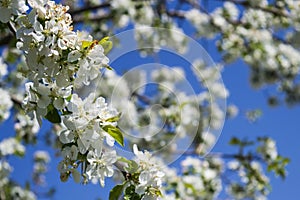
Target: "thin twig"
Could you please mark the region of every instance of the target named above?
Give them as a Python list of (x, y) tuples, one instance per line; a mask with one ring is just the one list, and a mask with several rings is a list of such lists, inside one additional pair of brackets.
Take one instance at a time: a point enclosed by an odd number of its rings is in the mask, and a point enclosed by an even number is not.
[(10, 31), (16, 36), (16, 30), (14, 26), (10, 20), (7, 24)]
[(111, 7), (109, 6), (111, 5), (110, 2), (105, 2), (103, 3), (98, 5), (92, 6), (88, 6), (75, 10), (71, 10), (69, 13), (72, 15), (77, 15), (87, 11), (90, 11), (99, 9)]

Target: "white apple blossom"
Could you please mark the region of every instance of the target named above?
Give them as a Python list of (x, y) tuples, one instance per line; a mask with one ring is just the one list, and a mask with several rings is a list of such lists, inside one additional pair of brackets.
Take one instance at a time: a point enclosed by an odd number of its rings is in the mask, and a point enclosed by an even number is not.
[(34, 155), (34, 159), (40, 161), (47, 163), (50, 162), (50, 157), (48, 152), (40, 150), (39, 150), (35, 152)]
[(13, 169), (9, 164), (9, 163), (4, 160), (1, 159), (0, 162), (0, 187), (3, 188), (3, 186), (7, 184), (9, 181), (9, 176)]
[(68, 147), (63, 148), (62, 153), (63, 157), (67, 158), (71, 160), (75, 161), (77, 160), (78, 152), (79, 154), (78, 148), (74, 145), (70, 146), (72, 147), (66, 146)]
[(27, 115), (23, 115), (19, 113), (16, 117), (17, 118), (17, 122), (14, 124), (14, 128), (17, 134), (18, 135), (23, 138), (27, 137), (29, 141), (32, 141), (37, 134), (40, 129), (40, 127), (37, 120), (36, 119), (32, 119)]
[(276, 142), (270, 138), (266, 138), (261, 140), (262, 144), (258, 147), (258, 151), (262, 154), (265, 159), (272, 161), (276, 160), (276, 159), (278, 155), (276, 144)]
[(139, 178), (139, 183), (136, 188), (136, 192), (139, 194), (145, 194), (145, 199), (152, 197), (152, 198), (156, 198), (156, 193), (152, 194), (151, 191), (152, 188), (158, 190), (160, 190), (162, 186), (163, 180), (164, 175), (165, 177), (165, 173), (163, 171), (163, 167), (160, 162), (147, 151), (142, 152), (138, 150), (137, 144), (133, 144), (133, 151), (135, 155), (135, 161), (138, 163), (139, 167), (138, 172), (140, 173)]
[(13, 103), (10, 96), (9, 92), (0, 88), (0, 92), (1, 96), (0, 101), (0, 121), (7, 120), (10, 115), (10, 109), (12, 108), (13, 104)]
[(10, 20), (12, 16), (17, 16), (26, 12), (29, 8), (25, 3), (25, 0), (1, 0), (0, 3), (0, 20), (2, 23), (6, 23)]
[(234, 105), (228, 105), (227, 109), (227, 113), (226, 113), (228, 117), (233, 118), (238, 115), (239, 111), (238, 107)]
[(23, 155), (25, 152), (25, 147), (16, 139), (12, 137), (4, 139), (1, 141), (0, 142), (0, 154), (1, 156), (5, 156), (15, 154)]
[(25, 106), (28, 111), (35, 111), (38, 119), (45, 116), (49, 111), (49, 105), (53, 105), (56, 109), (61, 110), (66, 106), (66, 100), (71, 94), (72, 89), (83, 84), (87, 85), (100, 74), (100, 69), (108, 64), (109, 60), (104, 54), (104, 48), (99, 44), (92, 44), (92, 37), (84, 33), (73, 31), (72, 20), (71, 15), (67, 12), (70, 7), (57, 4), (53, 1), (30, 1), (29, 4), (33, 8), (28, 15), (18, 19), (20, 27), (17, 31), (17, 37), (19, 41), (17, 46), (24, 51), (28, 68), (25, 74), (32, 83), (28, 83), (26, 88), (28, 94), (24, 102)]
[(14, 186), (14, 188), (13, 186), (10, 192), (12, 198), (15, 199), (20, 199), (33, 200), (37, 199), (36, 195), (31, 191), (24, 189), (18, 186)]
[(35, 183), (41, 185), (45, 185), (46, 181), (45, 179), (46, 179), (44, 174), (46, 173), (48, 169), (47, 170), (47, 165), (50, 161), (50, 157), (48, 153), (48, 152), (40, 150), (39, 150), (34, 153), (34, 158), (33, 175), (33, 179)]
[(0, 81), (1, 79), (1, 78), (5, 76), (5, 74), (6, 76), (8, 72), (7, 68), (7, 64), (5, 63), (4, 62), (2, 57), (0, 57)]
[(87, 167), (86, 172), (88, 176), (89, 179), (95, 179), (99, 180), (100, 183), (103, 188), (105, 184), (105, 179), (106, 177), (110, 177), (114, 174), (113, 165), (117, 160), (117, 155), (115, 150), (106, 149), (102, 151), (104, 152), (90, 151), (89, 152), (87, 156), (87, 162), (88, 160), (89, 164)]
[(211, 25), (210, 24), (210, 16), (205, 13), (200, 11), (197, 9), (194, 8), (187, 11), (186, 11), (185, 15), (188, 21), (192, 23), (197, 29), (198, 34), (202, 36), (206, 36), (211, 37), (214, 35), (214, 31)]
[[(181, 163), (182, 174), (174, 172), (173, 170), (169, 168), (165, 169), (166, 175), (166, 185), (164, 189), (166, 189), (165, 193), (169, 194), (167, 195), (175, 194), (176, 199), (215, 199), (221, 190), (222, 188), (221, 182), (220, 175), (222, 168), (222, 163), (219, 158), (214, 159), (202, 160), (199, 158), (187, 156)], [(170, 185), (173, 189), (169, 190), (168, 187)], [(215, 165), (215, 168), (210, 167)]]

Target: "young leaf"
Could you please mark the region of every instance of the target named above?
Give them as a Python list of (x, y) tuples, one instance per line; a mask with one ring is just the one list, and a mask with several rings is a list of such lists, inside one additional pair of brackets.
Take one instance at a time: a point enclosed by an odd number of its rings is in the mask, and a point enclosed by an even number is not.
[(112, 41), (108, 40), (111, 38), (107, 37), (105, 37), (99, 41), (99, 44), (102, 45), (102, 46), (104, 50), (104, 54), (107, 55), (110, 51), (112, 49), (113, 45)]
[(47, 109), (47, 113), (45, 117), (47, 120), (53, 123), (61, 123), (61, 118), (57, 109), (51, 104), (49, 105), (48, 105)]
[(129, 164), (128, 162), (128, 167), (124, 167), (125, 170), (129, 173), (134, 173), (138, 170), (139, 166), (134, 160), (130, 160)]
[(119, 121), (120, 117), (121, 117), (121, 113), (120, 112), (117, 116), (110, 118), (105, 121), (110, 122), (114, 122)]
[(241, 142), (237, 137), (233, 137), (230, 141), (229, 144), (232, 145), (240, 145), (241, 143)]
[(124, 140), (123, 135), (119, 128), (115, 127), (111, 125), (109, 125), (102, 127), (103, 129), (104, 130), (110, 135), (122, 146), (124, 146)]
[(109, 196), (109, 200), (118, 200), (120, 197), (122, 195), (125, 184), (124, 182), (123, 184), (117, 185), (110, 191)]
[(82, 46), (81, 44), (83, 50), (84, 49), (85, 49), (90, 47), (93, 43), (93, 41), (82, 41)]

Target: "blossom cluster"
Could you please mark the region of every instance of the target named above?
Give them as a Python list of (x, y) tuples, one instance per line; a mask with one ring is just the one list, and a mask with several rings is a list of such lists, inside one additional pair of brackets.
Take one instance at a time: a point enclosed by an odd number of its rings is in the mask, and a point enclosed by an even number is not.
[(236, 171), (238, 176), (241, 181), (240, 183), (236, 181), (234, 181), (229, 185), (227, 189), (229, 194), (235, 199), (243, 199), (247, 198), (256, 199), (266, 199), (266, 195), (270, 192), (268, 187), (269, 183), (269, 179), (268, 178), (263, 172), (262, 167), (260, 163), (255, 161), (251, 161), (250, 163), (244, 165), (239, 162), (235, 161), (230, 161), (228, 164), (228, 168), (231, 170)]
[(16, 115), (16, 121), (14, 125), (15, 133), (16, 131), (16, 136), (17, 138), (21, 138), (27, 143), (34, 143), (36, 140), (37, 135), (40, 129), (40, 127), (37, 120), (36, 119), (32, 119), (27, 115), (19, 113), (17, 114)]
[(164, 199), (195, 199), (199, 198), (204, 199), (212, 199), (216, 198), (219, 194), (222, 188), (222, 181), (220, 175), (222, 171), (223, 163), (221, 159), (217, 158), (202, 160), (196, 157), (186, 157), (181, 163), (181, 172), (178, 172), (174, 169), (166, 169), (166, 183), (165, 190)]
[[(166, 167), (161, 160), (154, 156), (146, 150), (144, 152), (139, 150), (136, 144), (133, 145), (134, 160), (128, 160), (121, 157), (118, 162), (123, 161), (122, 168), (125, 170), (121, 172), (126, 174), (125, 179), (122, 185), (115, 186), (117, 187), (121, 186), (123, 191), (125, 187), (124, 199), (139, 199), (143, 200), (152, 199), (160, 199), (162, 196), (162, 192), (163, 184), (165, 181), (165, 175), (164, 170)], [(117, 200), (122, 193), (122, 192), (117, 195), (113, 194), (114, 189), (110, 192)]]
[(18, 142), (15, 138), (9, 138), (2, 140), (0, 143), (0, 185), (1, 189), (0, 194), (1, 194), (1, 198), (8, 199), (22, 199), (35, 200), (36, 198), (35, 194), (31, 191), (27, 189), (25, 189), (19, 186), (14, 182), (11, 180), (10, 175), (13, 170), (13, 168), (8, 162), (5, 158), (6, 157), (14, 154), (20, 156), (24, 155), (25, 151), (25, 147)]
[(39, 150), (34, 153), (34, 158), (33, 175), (33, 179), (35, 183), (35, 184), (40, 185), (44, 185), (46, 182), (44, 174), (46, 173), (48, 169), (47, 170), (47, 165), (50, 161), (50, 157), (48, 153), (49, 152)]
[(0, 20), (2, 23), (6, 23), (10, 21), (10, 19), (14, 16), (16, 17), (20, 15), (21, 14), (25, 13), (29, 8), (26, 4), (25, 0), (4, 0), (0, 2), (0, 11), (1, 15)]
[(10, 115), (10, 109), (11, 109), (13, 105), (13, 101), (12, 103), (11, 98), (9, 92), (0, 88), (1, 97), (0, 100), (0, 121), (5, 121)]
[(25, 151), (25, 147), (15, 138), (14, 137), (10, 137), (10, 138), (3, 139), (0, 143), (0, 157), (14, 154), (19, 155), (24, 155)]
[(17, 30), (18, 48), (25, 52), (27, 67), (24, 71), (24, 75), (32, 82), (26, 84), (27, 97), (24, 101), (25, 108), (29, 111), (36, 111), (36, 116), (39, 120), (54, 108), (59, 110), (63, 109), (66, 104), (66, 99), (71, 96), (72, 90), (76, 87), (80, 87), (83, 85), (87, 85), (100, 74), (100, 69), (108, 64), (109, 59), (104, 54), (104, 48), (96, 41), (92, 43), (92, 37), (85, 33), (80, 31), (74, 32), (73, 30), (71, 14), (67, 13), (69, 8), (66, 6), (59, 5), (52, 1), (45, 2), (42, 4), (32, 1), (29, 2), (32, 9), (28, 15), (20, 16), (17, 20), (19, 27)]
[[(82, 175), (84, 184), (91, 180), (100, 180), (101, 185), (104, 185), (104, 179), (113, 175), (113, 165), (116, 161), (117, 155), (113, 147), (116, 139), (123, 146), (123, 135), (117, 127), (117, 122), (119, 118), (119, 112), (108, 105), (103, 97), (99, 97), (92, 93), (83, 100), (76, 91), (83, 87), (88, 85), (101, 74), (101, 69), (108, 66), (109, 59), (104, 55), (109, 51), (102, 46), (108, 40), (96, 41), (87, 32), (73, 31), (73, 23), (71, 15), (68, 13), (69, 7), (57, 4), (53, 1), (27, 1), (31, 8), (29, 14), (25, 13), (26, 9), (22, 10), (13, 21), (16, 27), (17, 47), (24, 53), (26, 65), (22, 65), (22, 74), (30, 81), (25, 84), (26, 96), (22, 104), (27, 112), (32, 114), (30, 118), (18, 113), (15, 128), (18, 138), (25, 138), (25, 142), (34, 142), (43, 118), (47, 118), (50, 122), (59, 124), (63, 127), (58, 134), (61, 145), (61, 149), (64, 160), (58, 166), (61, 176), (61, 180), (65, 181), (71, 174), (76, 182), (80, 182)], [(16, 143), (9, 148), (5, 149), (6, 143), (15, 141), (11, 140), (2, 142), (1, 155), (16, 153), (25, 153)], [(4, 97), (0, 107), (4, 118), (8, 118), (8, 111), (12, 105), (10, 98), (4, 91)], [(38, 157), (38, 162), (35, 166), (38, 175), (45, 170), (45, 160), (41, 163)], [(85, 171), (80, 173), (76, 170), (81, 164)], [(5, 69), (1, 66), (1, 76), (5, 74)]]
[(100, 180), (101, 185), (104, 186), (104, 181), (105, 177), (111, 177), (113, 174), (113, 165), (117, 159), (116, 151), (112, 149), (116, 140), (109, 134), (107, 129), (116, 130), (116, 127), (119, 113), (115, 109), (108, 106), (103, 97), (96, 98), (95, 94), (93, 92), (83, 100), (79, 98), (77, 94), (73, 94), (71, 99), (67, 106), (67, 109), (71, 114), (64, 116), (63, 121), (65, 127), (59, 134), (59, 139), (63, 145), (62, 152), (64, 159), (59, 165), (59, 170), (61, 174), (61, 177), (67, 177), (72, 173), (75, 180), (76, 176), (76, 181), (80, 182), (80, 175), (79, 178), (76, 169), (78, 166), (77, 161), (84, 163), (86, 169), (84, 172), (86, 180), (84, 182), (91, 180)]
[(158, 196), (160, 189), (162, 186), (164, 174), (162, 170), (161, 166), (158, 162), (158, 160), (153, 157), (152, 156), (149, 152), (145, 151), (143, 152), (138, 150), (137, 146), (135, 144), (133, 147), (133, 151), (136, 157), (135, 160), (139, 167), (136, 173), (139, 173), (139, 183), (136, 187), (136, 192), (139, 194), (144, 194), (143, 199), (147, 199), (152, 196)]

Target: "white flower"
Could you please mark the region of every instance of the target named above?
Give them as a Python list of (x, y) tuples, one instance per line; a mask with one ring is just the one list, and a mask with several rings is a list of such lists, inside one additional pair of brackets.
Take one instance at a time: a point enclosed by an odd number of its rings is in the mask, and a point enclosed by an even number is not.
[(13, 15), (19, 15), (25, 12), (29, 9), (27, 5), (26, 7), (25, 0), (1, 0), (0, 3), (0, 21), (3, 23), (7, 23)]
[(5, 63), (4, 62), (2, 57), (0, 57), (0, 80), (3, 76), (7, 75), (8, 71), (7, 70), (7, 64)]
[[(104, 50), (102, 46), (100, 45), (95, 45), (89, 52), (86, 57), (81, 59), (79, 62), (79, 69), (77, 73), (77, 76), (75, 80), (75, 84), (78, 85), (82, 84), (89, 85), (91, 81), (95, 79), (100, 73), (100, 69), (108, 64), (109, 60), (104, 54)], [(71, 57), (70, 59), (76, 59)], [(78, 56), (77, 54), (76, 57)]]
[(31, 139), (37, 134), (40, 129), (40, 127), (37, 120), (35, 119), (36, 118), (32, 119), (27, 115), (23, 115), (19, 113), (18, 113), (16, 117), (17, 117), (17, 121), (14, 125), (15, 130), (18, 134), (19, 136), (24, 137), (25, 135)]
[(48, 153), (48, 152), (40, 150), (39, 150), (35, 152), (34, 155), (34, 159), (40, 161), (42, 161), (46, 163), (50, 162), (50, 157)]
[(36, 198), (36, 197), (34, 193), (28, 190), (22, 189), (22, 188), (18, 186), (13, 186), (10, 192), (10, 193), (13, 199), (18, 199), (35, 200)]
[(11, 170), (12, 172), (12, 168), (9, 164), (9, 163), (3, 160), (0, 160), (0, 187), (2, 187), (6, 184), (7, 184), (9, 180), (8, 176), (9, 177)]
[(117, 10), (120, 9), (124, 9), (126, 10), (131, 7), (131, 1), (129, 0), (113, 0), (111, 3), (112, 8), (117, 9)]
[(226, 9), (228, 14), (230, 15), (230, 19), (234, 21), (235, 20), (237, 20), (239, 15), (239, 11), (235, 4), (231, 2), (225, 2), (224, 4), (224, 8)]
[(265, 143), (265, 147), (264, 148), (266, 155), (268, 155), (269, 156), (271, 160), (275, 160), (277, 158), (278, 154), (275, 141), (271, 139), (267, 139)]
[(233, 105), (229, 105), (227, 108), (227, 113), (228, 117), (234, 118), (233, 117), (237, 116), (239, 111), (237, 106)]
[(217, 172), (215, 170), (207, 168), (207, 170), (206, 168), (203, 172), (203, 175), (206, 180), (211, 180), (215, 178), (216, 178), (217, 174)]
[(232, 170), (237, 170), (239, 168), (240, 164), (239, 162), (234, 160), (234, 161), (227, 162), (229, 163), (227, 164), (229, 169)]
[(68, 54), (68, 59), (67, 57), (68, 62), (73, 62), (78, 60), (82, 55), (79, 50), (75, 50), (73, 51)]
[(88, 152), (87, 159), (89, 163), (89, 164), (87, 168), (87, 172), (86, 172), (89, 178), (90, 179), (91, 179), (95, 178), (99, 180), (102, 187), (104, 186), (105, 182), (105, 177), (110, 177), (114, 174), (113, 165), (117, 160), (117, 155), (115, 150), (105, 149), (103, 152), (99, 153), (91, 151)]
[(13, 101), (12, 103), (11, 98), (9, 92), (0, 88), (0, 92), (1, 96), (0, 101), (0, 121), (8, 119), (8, 118), (10, 114), (10, 109), (11, 109), (13, 105)]
[(147, 151), (141, 152), (143, 151), (139, 151), (136, 144), (134, 144), (133, 147), (133, 151), (136, 157), (135, 159), (139, 166), (139, 173), (140, 171), (139, 179), (139, 183), (136, 188), (136, 192), (140, 194), (144, 194), (150, 197), (155, 197), (155, 195), (148, 193), (146, 189), (153, 188), (158, 189), (162, 188), (163, 178), (165, 174), (162, 169), (161, 163), (156, 159)]
[(72, 147), (66, 146), (68, 147), (63, 148), (62, 153), (63, 157), (68, 158), (74, 161), (78, 159), (77, 158), (79, 151), (78, 153), (78, 148), (74, 145), (70, 146)]
[(196, 170), (201, 168), (201, 164), (202, 164), (200, 160), (199, 159), (188, 156), (188, 157), (181, 162), (181, 166), (182, 166), (184, 171), (188, 171), (190, 167), (195, 168), (193, 169), (197, 169)]
[(14, 153), (23, 154), (25, 153), (25, 147), (18, 141), (14, 138), (10, 137), (12, 138), (7, 138), (1, 141), (0, 144), (0, 155), (4, 156), (14, 154)]

